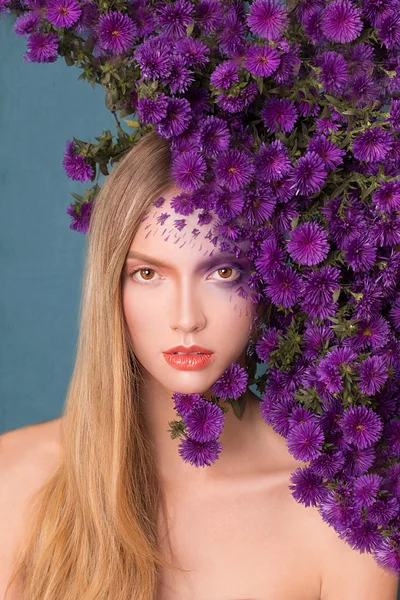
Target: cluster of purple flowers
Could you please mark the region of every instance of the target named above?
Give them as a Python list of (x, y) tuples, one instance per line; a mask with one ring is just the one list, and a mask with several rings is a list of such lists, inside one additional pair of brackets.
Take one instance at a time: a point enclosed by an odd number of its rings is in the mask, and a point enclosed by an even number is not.
[[(198, 467), (210, 466), (218, 458), (218, 454), (222, 451), (222, 444), (218, 439), (223, 431), (224, 423), (224, 412), (217, 402), (212, 402), (197, 394), (183, 394), (176, 392), (173, 395), (175, 409), (182, 418), (186, 429), (185, 436), (181, 441), (179, 447), (179, 455), (186, 461)], [(210, 389), (216, 398), (225, 401), (238, 399), (247, 390), (248, 374), (239, 364), (232, 363)]]
[[(27, 62), (53, 62), (57, 57), (62, 27), (86, 40), (97, 65), (123, 66), (131, 78), (119, 91), (126, 106), (130, 104), (142, 127), (150, 126), (171, 143), (173, 177), (183, 192), (173, 200), (175, 213), (185, 216), (200, 208), (199, 228), (210, 226), (207, 237), (222, 249), (237, 253), (239, 240), (251, 240), (247, 256), (256, 265), (249, 281), (252, 301), (271, 305), (271, 317), (252, 351), (258, 363), (267, 363), (267, 373), (257, 378), (262, 395), (260, 406), (264, 421), (287, 440), (288, 449), (297, 459), (310, 463), (291, 474), (292, 493), (297, 502), (318, 507), (322, 517), (354, 548), (372, 553), (381, 566), (400, 572), (400, 70), (400, 0), (299, 0), (290, 8), (281, 0), (256, 0), (246, 3), (229, 0), (168, 1), (129, 0), (121, 10), (103, 11), (86, 0), (23, 0), (25, 9), (15, 23), (15, 33), (28, 36)], [(174, 394), (175, 406), (185, 426), (179, 451), (183, 459), (198, 467), (213, 464), (222, 448), (219, 438), (223, 427), (223, 412), (218, 402), (193, 394)], [(213, 393), (224, 401), (237, 400), (246, 389), (248, 373), (233, 363), (213, 387)], [(92, 180), (94, 161), (68, 141), (63, 164), (69, 177), (82, 181)], [(70, 204), (73, 228), (86, 232), (91, 211)], [(175, 228), (184, 229), (186, 220), (175, 219)], [(161, 213), (162, 223), (172, 215)], [(212, 225), (211, 211), (219, 217)]]

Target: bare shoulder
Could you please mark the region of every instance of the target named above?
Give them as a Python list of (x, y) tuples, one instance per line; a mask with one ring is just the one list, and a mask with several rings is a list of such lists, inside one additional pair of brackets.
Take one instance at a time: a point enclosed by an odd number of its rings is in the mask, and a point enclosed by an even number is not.
[(61, 434), (61, 418), (46, 422), (30, 425), (10, 431), (0, 435), (0, 529), (1, 533), (0, 542), (0, 598), (3, 598), (6, 583), (11, 571), (11, 565), (25, 530), (25, 523), (29, 501), (51, 475), (57, 467), (59, 458)]

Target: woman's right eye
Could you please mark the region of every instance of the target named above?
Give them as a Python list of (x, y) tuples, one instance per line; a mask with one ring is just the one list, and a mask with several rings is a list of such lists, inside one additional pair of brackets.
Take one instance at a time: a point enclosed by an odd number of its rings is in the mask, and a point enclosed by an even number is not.
[[(136, 269), (130, 273), (135, 282), (142, 284), (146, 281), (153, 281), (155, 277), (152, 277), (152, 274), (157, 273), (154, 269), (149, 268), (145, 267), (146, 268), (140, 268)], [(136, 274), (140, 274), (140, 279), (132, 276), (136, 276)]]

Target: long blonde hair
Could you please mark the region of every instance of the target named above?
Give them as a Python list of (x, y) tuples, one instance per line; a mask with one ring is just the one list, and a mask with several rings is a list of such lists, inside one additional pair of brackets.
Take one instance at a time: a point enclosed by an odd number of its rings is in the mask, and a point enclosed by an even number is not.
[(138, 365), (131, 348), (129, 335), (122, 311), (121, 292), (121, 274), (125, 258), (140, 222), (155, 200), (171, 186), (169, 143), (152, 131), (145, 135), (112, 170), (95, 201), (90, 224), (80, 312), (80, 324), (76, 358), (63, 413), (61, 454), (58, 468), (35, 494), (28, 534), (19, 552), (7, 590), (14, 580), (20, 582), (24, 600), (155, 600), (160, 566), (185, 571), (167, 562), (161, 555), (157, 529), (157, 516), (163, 503), (156, 467), (138, 405)]

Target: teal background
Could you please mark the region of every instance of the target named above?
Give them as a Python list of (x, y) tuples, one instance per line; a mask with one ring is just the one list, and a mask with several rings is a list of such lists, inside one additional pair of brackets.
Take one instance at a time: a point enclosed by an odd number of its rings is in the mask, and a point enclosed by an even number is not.
[(82, 270), (86, 237), (69, 228), (70, 218), (66, 213), (71, 191), (83, 194), (85, 187), (91, 187), (91, 182), (74, 182), (68, 179), (62, 167), (65, 142), (73, 137), (84, 140), (100, 135), (103, 130), (110, 129), (114, 133), (114, 119), (104, 104), (104, 91), (98, 85), (94, 90), (87, 81), (78, 81), (81, 70), (75, 67), (68, 67), (62, 58), (51, 64), (28, 64), (21, 58), (26, 49), (26, 39), (17, 37), (13, 30), (14, 16), (4, 14), (0, 19), (0, 311), (0, 433), (60, 416), (73, 368), (76, 347)]

